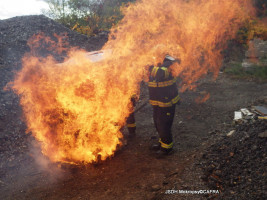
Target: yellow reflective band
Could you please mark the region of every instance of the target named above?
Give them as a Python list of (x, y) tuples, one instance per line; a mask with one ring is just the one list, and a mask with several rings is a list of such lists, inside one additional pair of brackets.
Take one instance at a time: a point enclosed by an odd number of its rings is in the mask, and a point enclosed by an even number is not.
[(162, 71), (163, 69), (165, 74), (165, 79), (167, 79), (169, 77), (169, 73), (167, 68), (165, 67), (161, 67)]
[(160, 67), (153, 67), (153, 69), (151, 73), (151, 76), (154, 77), (155, 77), (159, 68)]
[(149, 103), (154, 106), (165, 107), (171, 107), (172, 105), (177, 103), (180, 99), (179, 95), (178, 95), (169, 102), (164, 103), (164, 102), (157, 101), (153, 100), (149, 100)]
[(165, 78), (166, 80), (169, 76), (169, 74), (168, 70), (165, 70)]
[(136, 124), (134, 123), (132, 124), (127, 124), (127, 127), (133, 127), (131, 128), (136, 127)]
[(170, 113), (167, 113), (168, 116), (170, 116)]
[(161, 143), (161, 147), (164, 148), (169, 149), (173, 147), (173, 142), (169, 144), (163, 143), (161, 140), (161, 138), (159, 142)]
[(168, 81), (160, 82), (148, 82), (148, 87), (165, 87), (173, 85), (175, 82), (176, 84), (177, 79), (175, 78), (173, 79)]

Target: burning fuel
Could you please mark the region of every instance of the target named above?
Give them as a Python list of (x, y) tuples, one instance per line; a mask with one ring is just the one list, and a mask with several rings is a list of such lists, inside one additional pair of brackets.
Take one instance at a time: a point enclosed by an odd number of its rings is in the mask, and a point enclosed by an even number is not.
[(162, 61), (165, 55), (168, 54), (180, 59), (181, 63), (174, 64), (171, 69), (173, 75), (182, 77), (184, 83), (181, 90), (193, 88), (196, 81), (208, 72), (213, 72), (215, 78), (218, 73), (222, 58), (220, 51), (226, 47), (227, 40), (233, 38), (240, 25), (249, 17), (250, 1), (246, 0), (214, 0), (210, 1), (198, 0), (141, 0), (131, 5), (124, 10), (125, 16), (119, 24), (110, 31), (109, 40), (102, 49), (110, 53), (104, 54), (104, 59), (94, 62), (86, 57), (86, 52), (79, 50), (69, 50), (68, 57), (63, 64), (58, 64), (54, 57), (38, 58), (33, 54), (24, 56), (22, 69), (18, 72), (11, 88), (19, 95), (29, 132), (42, 144), (42, 153), (50, 158), (52, 162), (89, 163), (100, 160), (104, 160), (113, 155), (117, 147), (121, 145), (120, 139), (123, 137), (120, 129), (124, 124), (130, 110), (129, 105), (131, 95), (138, 92), (139, 84), (143, 79), (147, 80), (147, 70), (149, 65), (154, 65)]

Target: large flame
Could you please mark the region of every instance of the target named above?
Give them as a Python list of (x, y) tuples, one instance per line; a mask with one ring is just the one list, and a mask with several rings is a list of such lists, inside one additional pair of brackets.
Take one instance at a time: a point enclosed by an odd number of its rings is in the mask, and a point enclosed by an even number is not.
[(171, 69), (174, 75), (182, 77), (184, 82), (183, 90), (192, 88), (195, 81), (208, 72), (212, 72), (217, 76), (222, 58), (220, 52), (226, 45), (227, 40), (233, 38), (240, 25), (247, 19), (250, 6), (250, 0), (146, 0), (142, 0), (128, 6), (124, 11), (125, 16), (118, 26), (114, 27), (109, 36), (109, 40), (103, 48), (107, 52), (102, 61), (94, 62), (87, 58), (84, 51), (73, 50), (69, 51), (69, 58), (62, 64), (58, 64), (51, 56), (46, 58), (38, 58), (33, 55), (26, 55), (23, 59), (23, 68), (18, 72), (15, 80), (12, 84), (13, 90), (20, 95), (20, 102), (23, 108), (28, 128), (34, 136), (42, 145), (42, 152), (54, 162), (91, 163), (100, 159), (104, 160), (112, 154), (121, 143), (119, 139), (123, 137), (120, 129), (124, 124), (130, 109), (129, 104), (131, 95), (137, 92), (140, 81), (147, 78), (147, 70), (149, 65), (154, 65), (162, 61), (165, 55), (169, 54), (180, 59), (182, 63), (173, 65)]

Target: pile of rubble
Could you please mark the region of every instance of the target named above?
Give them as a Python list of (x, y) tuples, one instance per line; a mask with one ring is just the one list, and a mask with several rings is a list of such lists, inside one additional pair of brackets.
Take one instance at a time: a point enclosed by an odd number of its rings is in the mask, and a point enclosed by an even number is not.
[(104, 32), (94, 37), (89, 38), (86, 36), (78, 33), (67, 28), (51, 19), (50, 19), (43, 15), (34, 15), (30, 16), (24, 16), (16, 17), (4, 20), (0, 20), (0, 67), (3, 67), (3, 65), (10, 65), (9, 68), (15, 66), (14, 63), (19, 61), (25, 52), (29, 51), (29, 47), (26, 42), (35, 34), (44, 33), (45, 36), (49, 36), (51, 38), (55, 38), (55, 34), (60, 35), (65, 34), (68, 38), (68, 42), (71, 48), (75, 46), (90, 51), (100, 49), (107, 40), (108, 38), (108, 33)]
[(254, 106), (251, 110), (245, 109), (235, 112), (235, 129), (224, 135), (222, 139), (208, 148), (203, 155), (201, 163), (200, 163), (204, 171), (204, 175), (203, 179), (208, 184), (209, 188), (220, 190), (220, 194), (208, 197), (211, 199), (266, 199), (267, 195), (267, 175), (266, 171), (267, 161), (267, 132), (266, 107), (262, 106)]
[(235, 111), (234, 120), (235, 123), (245, 123), (257, 120), (258, 119), (267, 119), (267, 107), (263, 106), (252, 106), (252, 108), (250, 110), (246, 108), (243, 108), (238, 111)]

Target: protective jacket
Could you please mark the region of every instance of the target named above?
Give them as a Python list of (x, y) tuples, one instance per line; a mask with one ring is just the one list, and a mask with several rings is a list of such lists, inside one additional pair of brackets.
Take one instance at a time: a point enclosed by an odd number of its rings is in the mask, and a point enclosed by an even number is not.
[(149, 90), (150, 99), (149, 101), (152, 106), (166, 107), (170, 107), (175, 104), (180, 100), (180, 98), (178, 94), (178, 89), (176, 83), (177, 79), (173, 77), (171, 73), (169, 73), (167, 66), (156, 67), (152, 66), (150, 68), (150, 75), (148, 84)]

